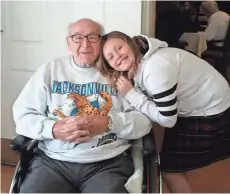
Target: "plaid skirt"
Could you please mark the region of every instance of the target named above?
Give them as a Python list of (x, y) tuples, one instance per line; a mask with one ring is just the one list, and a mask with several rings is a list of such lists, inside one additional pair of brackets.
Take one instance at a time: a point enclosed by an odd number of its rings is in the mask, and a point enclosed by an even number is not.
[(198, 117), (178, 118), (176, 125), (172, 128), (165, 128), (164, 140), (161, 155), (161, 170), (168, 172), (182, 172), (206, 166), (217, 161), (230, 157), (230, 107), (226, 111), (220, 114), (211, 116), (203, 117)]

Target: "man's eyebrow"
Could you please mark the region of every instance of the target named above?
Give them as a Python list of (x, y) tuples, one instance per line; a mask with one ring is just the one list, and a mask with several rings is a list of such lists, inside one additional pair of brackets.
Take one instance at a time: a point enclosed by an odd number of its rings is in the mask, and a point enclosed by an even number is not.
[(84, 33), (84, 31), (75, 31), (77, 32), (72, 32), (72, 34), (80, 34), (84, 35), (87, 34), (85, 35), (92, 34), (101, 34), (96, 31), (93, 31), (89, 33), (85, 34), (87, 33)]

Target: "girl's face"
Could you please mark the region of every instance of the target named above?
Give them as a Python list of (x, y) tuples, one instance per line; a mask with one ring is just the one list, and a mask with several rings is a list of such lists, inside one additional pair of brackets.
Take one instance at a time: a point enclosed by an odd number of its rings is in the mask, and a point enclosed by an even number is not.
[(115, 70), (123, 72), (124, 71), (129, 71), (131, 68), (134, 62), (134, 56), (132, 51), (129, 46), (123, 39), (119, 38), (111, 38), (105, 42), (103, 49), (103, 54), (106, 60), (112, 68), (116, 69)]

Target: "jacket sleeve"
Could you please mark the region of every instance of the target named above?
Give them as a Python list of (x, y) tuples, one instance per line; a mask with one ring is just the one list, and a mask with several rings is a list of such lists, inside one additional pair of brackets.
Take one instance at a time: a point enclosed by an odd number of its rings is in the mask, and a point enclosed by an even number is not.
[(154, 64), (148, 64), (144, 70), (144, 84), (147, 91), (146, 91), (149, 95), (149, 97), (141, 92), (139, 88), (134, 88), (126, 94), (126, 98), (131, 105), (137, 110), (141, 112), (147, 116), (153, 121), (159, 123), (161, 126), (170, 128), (174, 126), (177, 120), (177, 83), (178, 71), (176, 66), (162, 58), (158, 57), (154, 62)]
[(52, 128), (56, 121), (52, 120), (48, 117), (46, 113), (47, 109), (47, 98), (49, 95), (49, 87), (47, 87), (50, 83), (50, 68), (46, 66), (48, 65), (44, 65), (35, 72), (35, 73), (29, 80), (19, 96), (16, 100), (13, 106), (13, 114), (14, 120), (16, 124), (16, 133), (34, 139), (40, 140), (49, 139), (54, 139), (52, 132)]
[(130, 139), (138, 139), (144, 136), (150, 132), (152, 125), (152, 123), (150, 119), (140, 112), (136, 110), (133, 109), (126, 100), (121, 98), (121, 100), (123, 104), (123, 111), (125, 112), (119, 112), (113, 111), (115, 110), (110, 111), (109, 115), (111, 118), (113, 123), (112, 126), (111, 132), (116, 133), (116, 134), (119, 138), (132, 140)]

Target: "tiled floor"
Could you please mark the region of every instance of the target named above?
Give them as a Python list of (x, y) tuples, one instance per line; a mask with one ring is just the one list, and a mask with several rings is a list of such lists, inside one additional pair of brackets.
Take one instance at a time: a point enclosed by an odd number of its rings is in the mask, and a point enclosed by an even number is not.
[[(214, 164), (201, 169), (196, 170), (194, 171), (188, 172), (188, 176), (187, 176), (193, 192), (196, 193), (230, 193), (230, 159), (226, 159), (226, 160), (221, 161)], [(11, 180), (13, 175), (14, 169), (15, 168), (11, 166), (1, 165), (1, 193), (6, 193), (9, 191), (10, 183)], [(168, 190), (165, 184), (163, 182), (163, 192), (167, 194)]]

